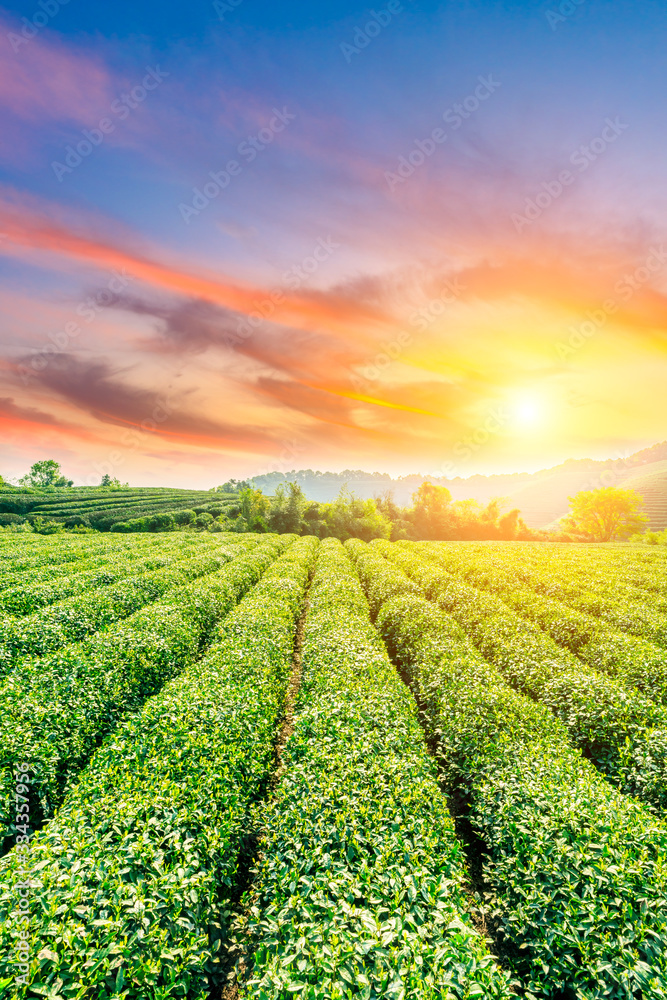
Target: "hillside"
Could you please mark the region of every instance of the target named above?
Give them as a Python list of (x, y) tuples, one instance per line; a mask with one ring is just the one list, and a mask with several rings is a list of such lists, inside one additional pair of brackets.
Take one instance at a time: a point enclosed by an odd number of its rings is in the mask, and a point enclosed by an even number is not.
[(93, 527), (98, 530), (108, 530), (115, 523), (131, 519), (192, 509), (197, 513), (220, 514), (233, 498), (217, 493), (166, 488), (149, 488), (129, 487), (117, 489), (105, 489), (89, 487), (57, 489), (28, 489), (5, 487), (0, 492), (0, 514), (40, 515), (47, 519), (59, 520), (69, 526), (79, 524)]
[(650, 516), (650, 527), (654, 530), (659, 530), (667, 528), (667, 461), (654, 463), (633, 474), (622, 484), (635, 490), (644, 498), (645, 506), (645, 512)]
[[(413, 493), (426, 481), (448, 487), (454, 500), (474, 499), (485, 506), (494, 497), (505, 497), (506, 509), (518, 507), (528, 527), (536, 529), (551, 526), (569, 511), (568, 498), (579, 491), (609, 486), (627, 486), (636, 490), (644, 499), (652, 530), (667, 528), (667, 441), (626, 458), (601, 461), (588, 459), (567, 461), (559, 466), (532, 474), (522, 473), (447, 479), (414, 474), (394, 479), (386, 473), (346, 470), (342, 473), (296, 470), (284, 474), (274, 473), (256, 478), (251, 482), (268, 496), (274, 495), (279, 482), (290, 481), (299, 483), (308, 499), (322, 503), (332, 502), (344, 486), (364, 500), (390, 492), (398, 506), (410, 506)], [(195, 514), (209, 513), (216, 516), (238, 501), (237, 496), (220, 492), (167, 488), (127, 487), (123, 488), (75, 487), (63, 489), (30, 489), (7, 486), (0, 490), (0, 514), (37, 515), (62, 521), (68, 526), (79, 524), (105, 531), (118, 522), (149, 516), (195, 510)]]
[(510, 507), (519, 507), (528, 526), (537, 529), (550, 525), (568, 512), (569, 506), (568, 498), (578, 491), (610, 486), (628, 485), (645, 497), (646, 511), (651, 518), (651, 527), (658, 530), (667, 526), (667, 441), (624, 458), (601, 461), (591, 459), (569, 460), (556, 467), (536, 472), (448, 479), (424, 476), (418, 474), (392, 479), (388, 474), (349, 470), (340, 473), (294, 470), (283, 475), (276, 473), (255, 478), (252, 482), (270, 494), (281, 480), (298, 482), (309, 499), (324, 502), (332, 501), (343, 486), (347, 486), (362, 498), (370, 498), (390, 490), (399, 505), (410, 505), (412, 495), (423, 482), (427, 481), (448, 487), (454, 500), (474, 499), (485, 505), (492, 497), (505, 497)]

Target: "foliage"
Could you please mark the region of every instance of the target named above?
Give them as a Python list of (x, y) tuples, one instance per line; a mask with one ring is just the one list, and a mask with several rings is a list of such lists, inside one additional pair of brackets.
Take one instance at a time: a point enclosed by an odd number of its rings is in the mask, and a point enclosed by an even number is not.
[(0, 526), (6, 526), (10, 524), (20, 524), (25, 520), (20, 515), (12, 513), (0, 513)]
[[(596, 671), (559, 646), (537, 626), (523, 619), (503, 600), (475, 588), (426, 561), (421, 554), (394, 547), (385, 553), (392, 562), (398, 563), (425, 594), (451, 615), (485, 658), (496, 666), (510, 685), (547, 706), (565, 725), (573, 742), (606, 774), (620, 787), (663, 809), (667, 809), (667, 769), (665, 755), (667, 740), (667, 710), (619, 681)], [(448, 562), (448, 552), (426, 547), (423, 554)], [(465, 566), (465, 557), (453, 553), (452, 566)]]
[(196, 515), (194, 510), (186, 509), (185, 510), (175, 511), (172, 516), (173, 516), (174, 522), (177, 526), (181, 527), (193, 524), (196, 520)]
[(642, 543), (653, 546), (658, 545), (667, 545), (667, 527), (660, 532), (648, 530), (642, 534), (638, 534), (630, 537), (630, 542)]
[[(168, 531), (40, 536), (15, 512), (0, 536), (0, 820), (6, 855), (0, 863), (0, 995), (25, 1000), (41, 997), (198, 1000), (235, 991), (226, 980), (236, 959), (238, 995), (245, 1000), (385, 1000), (523, 996), (528, 1000), (667, 1000), (667, 558), (661, 545), (537, 545), (525, 542), (363, 541), (248, 534), (240, 504), (192, 496), (167, 510), (163, 494), (136, 517)], [(450, 519), (513, 533), (519, 522), (500, 505), (451, 504), (439, 491), (421, 490), (421, 513)], [(283, 491), (281, 516), (300, 514), (300, 532), (326, 535), (332, 506), (306, 501), (297, 485)], [(131, 492), (101, 498), (96, 487), (63, 504), (62, 522), (85, 526), (90, 503), (135, 510)], [(18, 900), (28, 863), (31, 986), (17, 978)], [(382, 530), (412, 532), (409, 516), (388, 493), (371, 503)], [(34, 837), (24, 854), (16, 794), (29, 804)], [(348, 527), (363, 506), (349, 493), (341, 499)], [(5, 489), (2, 496), (36, 497), (41, 510), (47, 491)], [(480, 929), (489, 929), (502, 962), (493, 960)], [(310, 594), (303, 600), (316, 550), (320, 553)], [(443, 791), (456, 807), (458, 836)], [(466, 852), (477, 890), (467, 884)]]
[(86, 587), (83, 592), (56, 602), (20, 619), (0, 620), (0, 674), (25, 656), (41, 656), (78, 641), (125, 618), (147, 604), (159, 598), (174, 586), (219, 568), (225, 556), (215, 552), (194, 554), (190, 551), (176, 552), (172, 566), (145, 573), (141, 572), (89, 592)]
[(55, 520), (48, 520), (38, 515), (32, 515), (29, 519), (34, 532), (43, 535), (50, 535), (57, 534), (65, 530), (65, 525)]
[(282, 756), (283, 777), (263, 821), (266, 833), (256, 887), (250, 900), (252, 967), (249, 981), (241, 987), (241, 997), (275, 1000), (296, 996), (317, 1000), (341, 1000), (345, 997), (433, 1000), (437, 998), (510, 997), (509, 987), (468, 918), (463, 856), (420, 729), (416, 705), (397, 676), (370, 621), (368, 607), (348, 557), (337, 541), (323, 542), (310, 596), (303, 641), (303, 681), (296, 705), (292, 731)]
[(483, 873), (490, 890), (488, 917), (497, 923), (507, 960), (521, 980), (526, 996), (554, 1000), (565, 995), (594, 1000), (603, 996), (621, 1000), (642, 990), (645, 996), (661, 996), (667, 984), (667, 958), (661, 944), (667, 931), (667, 830), (636, 803), (613, 790), (571, 744), (565, 726), (545, 708), (511, 690), (497, 670), (480, 658), (457, 624), (420, 597), (393, 597), (379, 612), (378, 625), (387, 642), (407, 670), (426, 713), (429, 729), (438, 742), (442, 777), (450, 791), (469, 803), (469, 820), (489, 855)]
[(28, 474), (19, 480), (20, 485), (39, 488), (50, 488), (69, 487), (73, 486), (73, 481), (67, 479), (63, 474), (59, 463), (52, 459), (35, 462), (32, 466)]
[(302, 533), (308, 502), (299, 484), (290, 482), (277, 485), (269, 516), (269, 524), (272, 530), (280, 533), (285, 532)]
[(232, 479), (221, 486), (214, 487), (209, 491), (214, 493), (235, 494), (239, 494), (244, 490), (254, 488), (254, 483), (246, 480), (241, 480)]
[[(49, 817), (61, 801), (68, 786), (88, 760), (98, 742), (127, 712), (139, 709), (145, 700), (196, 658), (210, 642), (217, 623), (258, 579), (279, 551), (285, 547), (287, 540), (268, 539), (258, 547), (251, 538), (222, 549), (216, 566), (202, 562), (198, 568), (193, 564), (175, 577), (163, 598), (109, 629), (44, 659), (22, 661), (0, 687), (0, 739), (3, 794), (11, 784), (13, 768), (21, 761), (32, 761), (33, 773), (34, 814)], [(8, 796), (3, 795), (2, 825), (11, 829)], [(211, 572), (227, 560), (229, 564), (217, 572)]]
[(569, 498), (572, 512), (562, 521), (565, 527), (595, 541), (608, 542), (614, 539), (625, 539), (648, 523), (648, 517), (639, 511), (644, 502), (641, 496), (632, 490), (618, 487), (604, 487), (589, 491), (582, 491)]
[(267, 520), (270, 509), (270, 501), (257, 488), (246, 487), (239, 490), (240, 504), (240, 515), (243, 519), (249, 531), (268, 531)]
[(34, 570), (20, 575), (18, 584), (10, 577), (5, 579), (6, 586), (0, 592), (0, 608), (13, 616), (26, 616), (40, 609), (80, 594), (90, 595), (131, 575), (143, 574), (167, 567), (173, 560), (193, 554), (190, 545), (185, 545), (182, 539), (162, 543), (157, 549), (153, 539), (134, 539), (132, 546), (111, 545), (105, 540), (105, 547), (97, 549), (91, 545), (90, 551), (83, 551), (77, 559), (64, 564), (62, 568), (51, 567), (46, 571)]
[[(121, 996), (129, 1000), (150, 997), (203, 999), (209, 996), (227, 929), (231, 896), (236, 892), (238, 857), (244, 845), (251, 804), (263, 791), (272, 761), (273, 741), (291, 666), (296, 622), (314, 553), (314, 541), (297, 542), (265, 574), (262, 580), (216, 629), (214, 642), (202, 663), (190, 664), (137, 714), (127, 719), (93, 757), (91, 764), (53, 822), (30, 845), (30, 865), (35, 874), (35, 890), (47, 903), (33, 918), (32, 976), (47, 989), (60, 988), (59, 996)], [(14, 894), (21, 876), (18, 856), (5, 859), (0, 895), (1, 941), (0, 975), (11, 972), (12, 945), (17, 933)], [(277, 552), (293, 539), (264, 543)], [(267, 566), (257, 547), (254, 554), (261, 569)], [(71, 857), (79, 858), (70, 880)]]
[(453, 520), (450, 507), (452, 498), (450, 491), (443, 486), (434, 486), (430, 483), (423, 483), (413, 495), (414, 510), (411, 519), (418, 537), (428, 539), (453, 537)]
[(111, 477), (109, 474), (104, 474), (100, 483), (100, 488), (116, 490), (128, 488), (129, 483), (121, 483), (121, 481), (116, 478)]

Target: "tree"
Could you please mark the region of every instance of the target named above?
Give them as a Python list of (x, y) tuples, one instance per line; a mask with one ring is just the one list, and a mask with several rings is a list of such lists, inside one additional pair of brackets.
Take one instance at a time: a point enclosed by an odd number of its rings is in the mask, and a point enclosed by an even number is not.
[(23, 486), (41, 488), (66, 487), (73, 487), (73, 481), (68, 479), (62, 475), (60, 464), (54, 460), (50, 459), (34, 463), (31, 468), (28, 474), (18, 481)]
[(269, 525), (273, 531), (280, 533), (293, 533), (300, 534), (302, 530), (304, 517), (308, 502), (300, 485), (294, 482), (280, 483), (276, 488), (274, 500), (269, 517)]
[(100, 488), (117, 489), (128, 487), (129, 483), (121, 483), (119, 479), (113, 478), (108, 474), (104, 474), (100, 484)]
[(248, 487), (241, 490), (239, 495), (240, 499), (241, 517), (250, 532), (263, 532), (268, 531), (267, 520), (270, 510), (270, 500), (258, 489)]
[(434, 485), (429, 482), (424, 482), (412, 496), (414, 507), (412, 519), (419, 538), (428, 539), (446, 539), (451, 537), (452, 521), (451, 503), (452, 497), (450, 491), (445, 487)]
[(525, 523), (520, 516), (520, 511), (517, 507), (507, 513), (501, 516), (498, 521), (498, 526), (500, 538), (507, 540), (512, 540), (518, 538), (529, 537), (529, 532)]
[(252, 488), (252, 483), (246, 480), (241, 481), (236, 479), (232, 479), (221, 486), (211, 488), (210, 492), (229, 494), (239, 494), (244, 490), (248, 488)]
[(606, 542), (616, 539), (624, 539), (641, 530), (649, 521), (648, 517), (640, 512), (643, 501), (642, 497), (633, 490), (616, 487), (605, 487), (589, 491), (582, 491), (569, 498), (571, 509), (569, 516), (563, 522), (565, 527), (595, 541)]
[(377, 538), (389, 539), (391, 532), (391, 522), (377, 508), (375, 499), (362, 500), (346, 487), (342, 487), (333, 504), (326, 504), (321, 507), (330, 533), (342, 540), (357, 538), (367, 541)]

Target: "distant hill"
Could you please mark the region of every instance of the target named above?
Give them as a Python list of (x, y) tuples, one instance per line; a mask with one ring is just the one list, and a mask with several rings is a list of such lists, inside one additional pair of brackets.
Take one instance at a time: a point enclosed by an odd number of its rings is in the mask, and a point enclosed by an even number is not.
[(298, 482), (309, 499), (324, 502), (332, 501), (344, 485), (363, 498), (375, 497), (389, 490), (398, 504), (409, 505), (413, 494), (424, 481), (448, 487), (454, 500), (473, 499), (485, 504), (494, 497), (506, 497), (510, 507), (519, 507), (526, 522), (531, 528), (541, 528), (551, 525), (569, 511), (568, 497), (581, 490), (623, 485), (635, 489), (643, 498), (652, 529), (667, 528), (667, 441), (638, 452), (628, 458), (600, 461), (591, 459), (569, 460), (556, 467), (536, 472), (448, 479), (429, 477), (417, 474), (392, 479), (387, 473), (371, 473), (360, 470), (345, 470), (342, 474), (309, 470), (294, 470), (285, 474), (274, 473), (254, 478), (253, 483), (268, 493), (273, 493), (278, 483), (286, 481)]
[(654, 530), (660, 530), (667, 527), (667, 461), (653, 463), (634, 473), (622, 484), (637, 491), (644, 498), (645, 512), (650, 516), (650, 527)]

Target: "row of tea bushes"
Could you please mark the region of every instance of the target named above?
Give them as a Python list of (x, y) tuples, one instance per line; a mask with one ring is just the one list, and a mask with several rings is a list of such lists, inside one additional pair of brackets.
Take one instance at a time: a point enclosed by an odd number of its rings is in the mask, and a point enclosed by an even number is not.
[(203, 1000), (222, 977), (230, 901), (236, 889), (239, 855), (249, 828), (252, 802), (263, 794), (273, 761), (273, 746), (292, 664), (295, 630), (317, 544), (312, 538), (295, 541), (217, 629), (214, 642), (203, 661), (191, 665), (146, 704), (140, 713), (124, 722), (98, 752), (54, 820), (33, 840), (26, 860), (16, 851), (4, 859), (0, 873), (0, 975), (8, 988), (17, 968), (15, 960), (19, 942), (15, 900), (25, 864), (31, 869), (31, 947), (28, 962), (14, 996), (19, 999), (49, 992), (49, 996), (146, 998)]
[(250, 903), (248, 931), (251, 971), (240, 989), (241, 997), (256, 1000), (285, 1000), (291, 996), (312, 1000), (337, 1000), (348, 997), (432, 1000), (436, 998), (510, 997), (506, 976), (497, 967), (468, 918), (463, 856), (420, 728), (415, 702), (399, 679), (371, 622), (367, 603), (351, 562), (338, 540), (323, 541), (305, 621), (302, 655), (303, 675), (290, 735), (282, 755), (282, 778), (264, 818), (266, 833)]
[(449, 791), (468, 803), (468, 818), (487, 857), (483, 875), (491, 891), (487, 909), (502, 941), (505, 958), (522, 981), (525, 996), (555, 1000), (565, 995), (590, 1000), (607, 997), (619, 1000), (642, 994), (644, 1000), (667, 996), (667, 829), (640, 805), (613, 789), (570, 742), (566, 727), (545, 707), (512, 690), (497, 669), (485, 662), (455, 621), (423, 598), (409, 595), (391, 598), (380, 610), (376, 622), (390, 649), (407, 672), (423, 706), (429, 730), (437, 741), (442, 779)]
[(259, 544), (251, 540), (228, 547), (231, 560), (221, 571), (171, 591), (160, 601), (83, 643), (76, 644), (47, 659), (25, 662), (0, 686), (0, 753), (3, 799), (0, 833), (12, 835), (12, 811), (8, 803), (15, 767), (22, 762), (30, 763), (33, 775), (31, 812), (37, 821), (52, 816), (71, 782), (76, 779), (102, 737), (112, 730), (125, 713), (136, 710), (168, 680), (198, 658), (202, 649), (210, 642), (214, 627), (256, 582), (294, 536), (268, 536)]
[[(395, 546), (381, 549), (392, 562), (403, 568), (424, 594), (452, 616), (487, 660), (497, 666), (511, 686), (546, 705), (565, 724), (572, 742), (625, 792), (636, 795), (661, 810), (667, 809), (667, 709), (615, 679), (595, 670), (558, 645), (537, 626), (521, 618), (500, 598), (480, 591), (426, 559), (414, 548)], [(424, 555), (435, 552), (434, 548), (423, 548)]]

